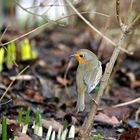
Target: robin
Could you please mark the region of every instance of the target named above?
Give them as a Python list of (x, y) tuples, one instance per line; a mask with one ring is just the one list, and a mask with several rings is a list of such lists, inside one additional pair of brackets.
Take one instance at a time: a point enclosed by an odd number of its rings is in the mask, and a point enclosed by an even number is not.
[(77, 112), (82, 111), (85, 109), (85, 94), (89, 94), (96, 87), (100, 80), (102, 75), (102, 69), (101, 62), (99, 61), (97, 56), (92, 52), (86, 49), (81, 49), (71, 56), (75, 57), (79, 64), (77, 69), (76, 76), (76, 81), (78, 97), (77, 104)]

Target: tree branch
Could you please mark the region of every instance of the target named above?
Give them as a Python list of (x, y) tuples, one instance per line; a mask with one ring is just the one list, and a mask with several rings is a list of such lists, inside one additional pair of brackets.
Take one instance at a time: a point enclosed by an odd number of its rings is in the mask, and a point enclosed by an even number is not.
[[(95, 32), (108, 42), (112, 45), (116, 47), (116, 45), (112, 40), (107, 37), (96, 28), (85, 18), (81, 15), (79, 11), (75, 8), (69, 0), (65, 0), (69, 5), (75, 12), (87, 25)], [(132, 55), (134, 53), (127, 51), (129, 50), (127, 50), (123, 48), (119, 48), (124, 52)]]

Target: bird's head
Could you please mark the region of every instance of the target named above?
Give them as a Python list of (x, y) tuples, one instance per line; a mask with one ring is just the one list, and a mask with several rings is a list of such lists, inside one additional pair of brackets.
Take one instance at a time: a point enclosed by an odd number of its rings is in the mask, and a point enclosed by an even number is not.
[(76, 59), (79, 63), (80, 64), (84, 63), (85, 62), (93, 59), (97, 59), (96, 55), (90, 51), (86, 49), (81, 49), (79, 50), (75, 53), (72, 55), (70, 55), (76, 58)]

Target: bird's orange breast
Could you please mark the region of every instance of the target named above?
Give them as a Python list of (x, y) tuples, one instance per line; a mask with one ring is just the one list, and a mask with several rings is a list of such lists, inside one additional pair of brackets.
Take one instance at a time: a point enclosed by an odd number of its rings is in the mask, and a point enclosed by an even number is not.
[(79, 63), (80, 64), (84, 63), (86, 60), (86, 58), (84, 57), (80, 57), (80, 55), (76, 54), (75, 53), (75, 57)]

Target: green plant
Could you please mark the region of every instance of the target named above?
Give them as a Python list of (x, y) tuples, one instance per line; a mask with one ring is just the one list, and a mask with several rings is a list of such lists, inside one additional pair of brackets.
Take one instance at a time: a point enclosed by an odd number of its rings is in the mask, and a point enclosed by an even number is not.
[(35, 117), (34, 128), (34, 134), (38, 135), (38, 136), (42, 137), (43, 133), (42, 122), (40, 111), (38, 110), (36, 113)]
[(23, 109), (20, 109), (19, 113), (18, 114), (18, 122), (20, 125), (22, 121), (22, 117)]
[(24, 125), (22, 130), (23, 131), (21, 132), (26, 134), (28, 129), (28, 125), (30, 116), (30, 108), (28, 108), (26, 112), (25, 120)]
[(25, 38), (27, 39), (25, 39), (22, 41), (20, 46), (22, 47), (20, 47), (21, 51), (21, 60), (24, 60), (22, 61), (26, 60), (33, 59), (37, 58), (37, 53), (36, 52), (32, 50), (29, 40), (30, 39)]
[(3, 69), (3, 65), (4, 55), (4, 49), (2, 48), (0, 48), (0, 73)]
[(13, 42), (7, 45), (7, 51), (6, 60), (6, 64), (8, 68), (12, 68), (13, 66), (13, 61), (17, 60), (16, 59), (16, 44)]
[(2, 122), (2, 140), (6, 140), (7, 138), (7, 126), (6, 117), (3, 117)]

